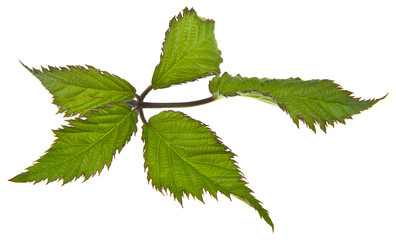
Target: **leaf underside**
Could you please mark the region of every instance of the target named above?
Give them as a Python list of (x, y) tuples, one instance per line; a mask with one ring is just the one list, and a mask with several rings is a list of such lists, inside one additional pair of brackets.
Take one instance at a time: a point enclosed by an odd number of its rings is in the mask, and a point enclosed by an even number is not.
[(219, 66), (222, 61), (221, 52), (218, 48), (214, 33), (215, 25), (214, 20), (206, 20), (199, 17), (193, 9), (189, 10), (187, 8), (170, 22), (169, 28), (165, 34), (165, 41), (164, 41), (159, 65), (156, 66), (152, 80), (152, 85), (154, 89), (162, 88), (166, 88), (172, 85), (192, 81), (207, 76), (219, 74), (220, 72)]
[(148, 124), (143, 126), (143, 133), (142, 138), (145, 143), (144, 149), (145, 163), (145, 168), (148, 169), (148, 179), (159, 192), (168, 191), (182, 204), (182, 196), (185, 194), (188, 198), (189, 194), (203, 202), (202, 194), (204, 190), (217, 199), (217, 190), (228, 197), (234, 195), (255, 209), (266, 222), (273, 227), (273, 224), (267, 212), (254, 197), (251, 190), (247, 187), (242, 175), (233, 158), (235, 156), (219, 139), (209, 128), (202, 123), (187, 116), (180, 112), (164, 111), (159, 114), (154, 116), (149, 120)]
[(303, 121), (309, 128), (316, 132), (315, 124), (318, 124), (323, 131), (326, 132), (326, 128), (329, 124), (334, 127), (334, 123), (339, 122), (345, 124), (345, 119), (351, 119), (353, 115), (358, 113), (371, 107), (383, 98), (378, 99), (362, 100), (359, 98), (351, 97), (352, 93), (343, 89), (333, 81), (329, 80), (312, 80), (304, 81), (299, 78), (279, 79), (257, 78), (251, 78), (241, 77), (240, 75), (234, 76), (225, 73), (221, 76), (216, 77), (209, 82), (209, 89), (215, 98), (235, 96), (244, 96), (251, 97), (266, 102), (277, 105), (284, 111), (290, 115), (294, 123), (299, 127), (299, 120)]
[(41, 71), (36, 69), (30, 69), (24, 65), (24, 67), (40, 80), (44, 87), (52, 94), (54, 99), (53, 103), (59, 107), (59, 113), (65, 112), (65, 116), (82, 115), (95, 108), (107, 105), (111, 103), (123, 102), (127, 100), (133, 99), (136, 91), (127, 81), (120, 78), (119, 77), (97, 69), (91, 66), (87, 66), (87, 68), (79, 66), (70, 66), (57, 68), (55, 67), (42, 68)]
[(131, 107), (125, 104), (115, 104), (110, 106), (99, 108), (90, 112), (85, 115), (86, 120), (78, 119), (68, 121), (70, 125), (54, 131), (57, 138), (49, 150), (32, 166), (27, 168), (27, 172), (22, 173), (9, 181), (18, 182), (32, 182), (36, 183), (47, 179), (48, 183), (57, 180), (63, 179), (63, 185), (84, 175), (85, 180), (96, 174), (97, 171), (100, 174), (105, 165), (109, 168), (113, 157), (118, 149), (118, 153), (129, 140), (132, 134), (136, 133), (137, 112), (131, 111)]

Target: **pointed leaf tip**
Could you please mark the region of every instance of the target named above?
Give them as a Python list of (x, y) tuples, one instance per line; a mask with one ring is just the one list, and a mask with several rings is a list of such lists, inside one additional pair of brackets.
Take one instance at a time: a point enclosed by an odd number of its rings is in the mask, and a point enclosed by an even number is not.
[(182, 204), (182, 196), (192, 196), (203, 202), (203, 191), (205, 191), (217, 199), (217, 191), (228, 197), (233, 195), (245, 202), (256, 210), (259, 214), (268, 224), (273, 225), (267, 211), (263, 208), (258, 200), (252, 196), (252, 191), (247, 186), (241, 173), (233, 158), (235, 156), (206, 125), (199, 121), (193, 119), (183, 113), (171, 111), (165, 111), (152, 117), (147, 124), (143, 126), (143, 132), (142, 139), (145, 143), (144, 147), (145, 167), (147, 170), (148, 177), (155, 189), (169, 191), (172, 196)]
[(311, 80), (305, 81), (298, 78), (281, 79), (255, 78), (246, 78), (239, 75), (233, 77), (227, 73), (212, 79), (209, 84), (209, 89), (215, 98), (234, 96), (243, 96), (250, 97), (278, 106), (290, 116), (298, 128), (300, 120), (304, 123), (316, 134), (316, 124), (326, 133), (326, 129), (328, 125), (334, 126), (335, 123), (345, 123), (345, 119), (351, 119), (353, 115), (358, 114), (362, 111), (367, 110), (379, 101), (386, 97), (386, 95), (379, 99), (362, 100), (352, 96), (352, 92), (342, 89), (341, 86), (330, 80)]
[(155, 69), (152, 80), (153, 89), (166, 88), (175, 84), (179, 84), (195, 80), (204, 77), (219, 74), (220, 72), (219, 66), (222, 61), (221, 52), (218, 48), (214, 33), (215, 24), (213, 20), (207, 20), (198, 17), (194, 9), (185, 8), (180, 14), (176, 16), (170, 21), (169, 28), (165, 34), (165, 40), (163, 44), (160, 62)]
[(43, 85), (53, 96), (53, 103), (59, 107), (59, 113), (64, 112), (66, 116), (83, 115), (92, 109), (107, 105), (111, 103), (122, 102), (133, 99), (135, 95), (135, 88), (125, 80), (104, 71), (102, 71), (91, 66), (87, 68), (80, 66), (70, 66), (57, 68), (57, 67), (48, 66), (48, 68), (41, 67), (41, 70), (29, 68), (21, 62), (24, 67), (36, 77), (40, 80)]
[(100, 108), (95, 111), (87, 113), (84, 120), (80, 118), (73, 120), (68, 120), (70, 125), (54, 131), (57, 138), (49, 150), (26, 171), (9, 180), (15, 182), (32, 182), (36, 183), (47, 180), (48, 183), (58, 180), (63, 180), (63, 185), (73, 180), (75, 180), (83, 176), (85, 181), (97, 173), (99, 174), (105, 166), (109, 167), (116, 152), (121, 150), (131, 137), (137, 130), (136, 126), (138, 112), (131, 111), (131, 107), (125, 104), (113, 104), (112, 106)]
[(18, 183), (26, 182), (28, 181), (24, 181), (23, 173), (20, 174), (16, 176), (11, 179), (10, 179), (7, 181)]

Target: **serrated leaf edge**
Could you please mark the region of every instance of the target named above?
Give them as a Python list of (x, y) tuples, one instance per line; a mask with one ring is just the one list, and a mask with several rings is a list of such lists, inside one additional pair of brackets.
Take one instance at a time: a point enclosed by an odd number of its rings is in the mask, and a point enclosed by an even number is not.
[[(40, 66), (41, 70), (33, 67), (31, 68), (25, 65), (23, 62), (19, 61), (23, 67), (29, 71), (33, 75), (36, 73), (40, 74), (44, 74), (45, 72), (52, 73), (54, 70), (62, 72), (67, 71), (71, 72), (73, 68), (76, 69), (88, 71), (93, 70), (100, 74), (104, 76), (109, 75), (109, 76), (117, 78), (130, 86), (129, 82), (118, 76), (114, 74), (110, 73), (106, 71), (103, 71), (90, 65), (85, 65), (86, 67), (78, 65), (66, 65), (66, 67), (57, 67), (48, 65), (47, 68)], [(66, 109), (62, 111), (60, 110), (63, 104), (59, 104), (55, 103), (56, 97), (50, 93), (53, 99), (52, 103), (57, 106), (58, 110), (57, 114), (64, 114), (68, 117), (81, 117), (86, 115), (89, 111), (83, 114), (80, 112), (76, 112)], [(131, 93), (128, 91), (122, 91), (102, 89), (98, 90), (105, 90), (110, 92)], [(73, 86), (81, 88), (90, 89), (98, 89), (96, 88), (88, 88), (77, 85), (72, 84), (68, 84), (69, 86)], [(104, 107), (109, 104), (120, 103), (123, 102), (110, 102), (108, 104), (91, 109), (91, 111), (97, 108)], [(48, 90), (44, 85), (44, 87), (48, 92)], [(136, 91), (133, 86), (131, 87)], [(41, 81), (39, 82), (43, 85)]]
[[(233, 154), (230, 158), (232, 162), (237, 168), (237, 173), (239, 174), (239, 178), (244, 184), (243, 186), (248, 189), (250, 197), (257, 201), (257, 204), (265, 211), (267, 216), (260, 214), (259, 208), (256, 208), (255, 204), (251, 202), (247, 199), (239, 196), (233, 193), (228, 194), (221, 192), (223, 191), (218, 190), (213, 194), (208, 191), (203, 187), (201, 189), (201, 196), (195, 196), (190, 193), (186, 193), (183, 189), (180, 199), (177, 199), (175, 195), (170, 191), (169, 187), (165, 188), (163, 185), (159, 187), (155, 185), (149, 177), (148, 171), (148, 166), (145, 166), (145, 170), (147, 173), (147, 178), (149, 185), (151, 181), (151, 186), (162, 194), (165, 195), (173, 196), (174, 200), (177, 200), (183, 208), (183, 204), (181, 199), (184, 195), (189, 199), (190, 194), (194, 199), (197, 198), (203, 203), (202, 193), (203, 194), (207, 193), (218, 201), (217, 194), (219, 192), (230, 199), (232, 201), (231, 195), (245, 203), (251, 207), (259, 213), (260, 218), (264, 219), (271, 227), (274, 232), (274, 224), (269, 216), (269, 212), (261, 206), (262, 202), (256, 199), (253, 195), (254, 191), (250, 189), (250, 188), (246, 186), (248, 183), (244, 175), (241, 171), (237, 163), (233, 157), (238, 156), (232, 152), (230, 148), (223, 144), (220, 137), (217, 136), (215, 132), (211, 130), (209, 126), (198, 120), (192, 118), (183, 112), (168, 110), (167, 112), (179, 113), (184, 116), (193, 121), (198, 122), (202, 126), (206, 128), (213, 136), (216, 140), (217, 143), (225, 147), (224, 151)], [(142, 134), (142, 141), (144, 142), (143, 153), (144, 160), (146, 161), (146, 142), (144, 138), (144, 134)], [(150, 121), (146, 125), (150, 125)]]
[[(199, 17), (197, 13), (194, 9), (195, 8), (188, 9), (187, 6), (184, 10), (170, 20), (168, 29), (165, 33), (165, 39), (162, 45), (161, 49), (160, 60), (158, 64), (157, 64), (155, 68), (156, 70), (159, 66), (163, 57), (164, 53), (165, 44), (167, 36), (168, 35), (170, 34), (172, 26), (172, 22), (174, 21), (178, 21), (186, 15), (184, 14), (191, 14), (197, 16), (197, 17), (201, 23), (209, 22), (210, 23), (215, 23), (214, 19), (209, 19), (201, 17)], [(221, 72), (220, 67), (218, 67), (216, 72), (206, 72), (204, 73), (200, 76), (186, 82), (173, 83), (168, 86), (169, 87), (175, 85), (179, 85), (198, 80), (199, 79), (211, 76), (220, 74)], [(153, 89), (160, 89), (164, 87), (157, 87), (153, 85)], [(220, 63), (223, 62), (223, 58), (221, 56), (220, 59)], [(180, 62), (185, 59), (185, 55), (183, 58), (178, 61), (179, 62)], [(168, 72), (175, 67), (176, 63)], [(219, 49), (219, 50), (221, 54), (221, 50)]]
[[(278, 106), (287, 114), (288, 114), (297, 127), (300, 128), (299, 121), (294, 121), (289, 110), (286, 105), (277, 101), (275, 97), (268, 91), (264, 92), (257, 90), (248, 90), (235, 92), (235, 94), (225, 94), (219, 90), (213, 91), (212, 95), (218, 99), (220, 98), (215, 95), (226, 97), (226, 98), (236, 96), (242, 96), (237, 93), (252, 93), (254, 92), (262, 95), (266, 97), (270, 97), (276, 104)], [(380, 98), (363, 99), (363, 98), (353, 96), (353, 92), (343, 89), (341, 85), (337, 84), (334, 80), (324, 79), (320, 79), (334, 83), (335, 87), (340, 90), (347, 93), (349, 98), (355, 100), (359, 102), (375, 102), (373, 105), (387, 97), (388, 93)], [(339, 123), (346, 124), (345, 119), (353, 119), (353, 116), (343, 118), (341, 122), (340, 120), (331, 117), (331, 122), (324, 120), (324, 128), (321, 127), (321, 130), (325, 133), (327, 133), (326, 129), (329, 123), (333, 128), (335, 127), (334, 123)], [(316, 130), (315, 125), (320, 125), (320, 120), (312, 117), (313, 123), (313, 127), (309, 126), (304, 118), (296, 113), (298, 120), (300, 120), (310, 129), (316, 134)], [(370, 107), (353, 115), (359, 114), (363, 111), (367, 110), (373, 106)], [(243, 77), (238, 74), (234, 77)], [(265, 81), (259, 84), (264, 86)], [(311, 100), (314, 101), (319, 102), (321, 101), (315, 100)], [(277, 80), (275, 79), (267, 79), (270, 80)], [(226, 72), (227, 75), (232, 76)], [(216, 84), (219, 85), (220, 81)], [(214, 82), (210, 82), (211, 85)], [(341, 104), (339, 103), (333, 103), (336, 104)], [(299, 98), (295, 97), (293, 98)], [(217, 76), (220, 77), (222, 76)], [(295, 78), (298, 79), (300, 78)]]
[[(51, 145), (39, 159), (33, 162), (33, 165), (25, 169), (26, 171), (21, 173), (9, 180), (14, 182), (16, 182), (12, 180), (15, 179), (19, 176), (28, 173), (30, 168), (39, 163), (40, 159), (48, 153), (52, 148), (58, 139), (55, 132), (64, 130), (66, 128), (71, 128), (75, 127), (71, 123), (71, 121), (85, 121), (87, 120), (80, 118), (69, 120), (67, 121), (68, 125), (62, 125), (60, 129), (52, 130), (56, 137), (57, 137)], [(51, 181), (47, 178), (43, 179), (39, 181), (26, 181), (29, 182), (33, 182), (34, 185), (47, 180), (46, 184), (48, 184), (55, 181), (59, 182), (59, 181), (63, 180), (62, 186), (66, 184), (76, 180), (83, 176), (84, 178), (83, 183), (92, 177), (93, 177), (97, 174), (100, 175), (105, 165), (109, 171), (110, 164), (105, 163), (101, 169), (99, 169), (87, 177), (83, 172), (81, 175), (74, 177), (65, 183), (64, 178), (58, 178)], [(114, 160), (116, 154), (119, 154), (126, 144), (131, 140), (132, 136), (136, 136), (137, 128), (135, 132), (134, 130), (124, 144), (120, 147), (115, 148), (112, 157), (111, 161)], [(121, 122), (130, 117), (133, 111), (131, 110), (129, 114), (127, 115), (118, 123), (107, 133), (100, 138), (101, 139), (114, 129), (114, 128), (119, 126)], [(93, 109), (89, 112), (99, 111), (100, 108), (105, 108), (113, 106), (109, 103), (108, 105)], [(99, 140), (87, 147), (83, 152), (87, 151), (91, 147), (99, 142)], [(73, 155), (73, 157), (78, 155), (82, 153), (81, 151), (77, 154)], [(66, 161), (68, 160), (63, 160)]]

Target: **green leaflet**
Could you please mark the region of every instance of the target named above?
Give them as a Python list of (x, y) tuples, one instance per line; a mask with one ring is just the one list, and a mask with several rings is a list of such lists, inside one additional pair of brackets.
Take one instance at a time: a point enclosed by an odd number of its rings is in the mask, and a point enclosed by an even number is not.
[(174, 84), (184, 83), (189, 81), (193, 81), (199, 78), (220, 73), (219, 65), (222, 61), (221, 52), (218, 48), (214, 33), (215, 24), (213, 20), (206, 20), (199, 18), (193, 9), (189, 10), (186, 8), (184, 11), (170, 21), (170, 25), (165, 35), (165, 40), (162, 47), (163, 52), (161, 56), (159, 65), (156, 66), (152, 80), (152, 85), (154, 89), (162, 88), (166, 88)]
[(254, 208), (265, 221), (273, 227), (273, 224), (266, 210), (261, 206), (259, 201), (252, 196), (252, 191), (248, 188), (238, 168), (233, 159), (234, 155), (227, 147), (223, 145), (217, 136), (206, 126), (202, 123), (187, 116), (179, 112), (165, 111), (159, 114), (154, 116), (149, 120), (148, 124), (143, 126), (143, 134), (142, 138), (145, 142), (145, 166), (148, 170), (148, 180), (151, 180), (153, 186), (161, 192), (168, 190), (181, 204), (183, 194), (190, 195), (197, 198), (202, 201), (203, 190), (207, 191), (212, 196), (217, 198), (217, 190), (230, 198), (231, 193)]
[(234, 96), (244, 96), (253, 97), (262, 101), (278, 105), (283, 110), (289, 114), (296, 125), (299, 126), (299, 120), (302, 120), (311, 129), (316, 132), (315, 124), (319, 124), (320, 128), (325, 132), (328, 124), (334, 126), (334, 122), (340, 122), (345, 124), (345, 119), (351, 119), (353, 115), (358, 113), (371, 107), (381, 99), (363, 100), (351, 96), (351, 92), (344, 90), (337, 84), (330, 80), (314, 80), (304, 81), (298, 78), (283, 79), (253, 78), (246, 78), (239, 75), (233, 77), (226, 72), (221, 76), (216, 77), (209, 82), (209, 89), (215, 98)]
[(129, 141), (132, 134), (136, 133), (137, 112), (131, 111), (131, 107), (125, 104), (115, 104), (112, 106), (99, 108), (90, 112), (85, 115), (86, 120), (79, 119), (73, 120), (69, 120), (70, 126), (65, 126), (61, 129), (54, 131), (57, 139), (45, 155), (40, 158), (33, 166), (27, 168), (27, 172), (22, 173), (9, 181), (18, 182), (39, 182), (48, 179), (48, 183), (57, 180), (63, 179), (63, 184), (67, 183), (82, 176), (83, 175), (86, 180), (97, 172), (100, 173), (105, 165), (109, 168), (113, 157), (118, 149), (119, 153), (127, 141)]
[(53, 95), (54, 99), (53, 103), (59, 107), (59, 113), (64, 111), (66, 116), (69, 116), (81, 114), (82, 115), (95, 108), (107, 105), (108, 104), (133, 99), (135, 94), (136, 89), (126, 81), (114, 75), (99, 70), (87, 65), (88, 69), (80, 66), (72, 66), (57, 68), (49, 66), (48, 69), (44, 68), (41, 71), (36, 69), (30, 69), (24, 65), (24, 67), (40, 80), (46, 89)]
[[(382, 99), (362, 100), (352, 97), (351, 93), (330, 80), (314, 80), (304, 81), (298, 78), (283, 79), (251, 78), (232, 76), (227, 73), (220, 75), (221, 52), (218, 48), (214, 33), (215, 25), (214, 21), (200, 18), (194, 10), (186, 8), (171, 20), (166, 33), (159, 64), (155, 68), (151, 83), (141, 95), (135, 94), (136, 90), (126, 81), (116, 76), (91, 67), (71, 66), (60, 68), (50, 67), (39, 70), (26, 68), (39, 79), (45, 88), (53, 95), (54, 103), (65, 116), (77, 116), (76, 120), (69, 120), (69, 125), (54, 131), (56, 140), (43, 156), (24, 172), (14, 177), (10, 181), (36, 183), (47, 180), (47, 183), (63, 179), (63, 185), (82, 176), (87, 180), (98, 172), (98, 176), (106, 165), (108, 169), (116, 152), (120, 152), (124, 146), (137, 131), (137, 117), (139, 113), (144, 124), (142, 138), (145, 143), (144, 148), (145, 168), (149, 182), (160, 192), (168, 192), (182, 204), (183, 195), (192, 196), (203, 202), (203, 193), (207, 192), (216, 199), (218, 191), (231, 199), (231, 194), (253, 208), (274, 230), (274, 226), (268, 212), (254, 196), (233, 158), (235, 156), (206, 125), (180, 112), (166, 111), (152, 117), (147, 124), (144, 115), (144, 108), (181, 107), (202, 105), (223, 97), (238, 96), (249, 97), (278, 106), (290, 115), (297, 127), (300, 119), (315, 132), (317, 124), (325, 132), (328, 124), (333, 125), (337, 122), (345, 123), (345, 120), (369, 108)], [(212, 75), (217, 75), (208, 83), (212, 96), (201, 100), (177, 103), (152, 103), (143, 101), (147, 94), (153, 89), (165, 88)]]

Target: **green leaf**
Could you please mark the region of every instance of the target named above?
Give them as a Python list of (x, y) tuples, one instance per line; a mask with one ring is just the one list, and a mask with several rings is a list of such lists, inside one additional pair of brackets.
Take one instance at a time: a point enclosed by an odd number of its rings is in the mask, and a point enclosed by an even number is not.
[(213, 20), (208, 20), (198, 17), (196, 12), (192, 9), (188, 11), (187, 7), (182, 13), (172, 19), (168, 30), (165, 35), (165, 40), (162, 47), (163, 52), (161, 56), (159, 65), (156, 66), (152, 80), (152, 85), (154, 89), (162, 88), (166, 88), (174, 84), (178, 84), (183, 83), (207, 76), (219, 74), (220, 72), (219, 66), (222, 61), (221, 52), (218, 48), (214, 33), (215, 24)]
[(379, 101), (384, 98), (367, 100), (362, 100), (359, 98), (351, 97), (352, 93), (346, 90), (342, 90), (341, 86), (330, 80), (314, 80), (304, 81), (299, 78), (280, 79), (256, 78), (246, 78), (239, 75), (233, 76), (225, 73), (221, 76), (216, 77), (209, 82), (209, 89), (215, 98), (235, 96), (246, 96), (255, 98), (265, 102), (278, 105), (283, 110), (290, 115), (294, 123), (299, 127), (299, 120), (301, 120), (311, 129), (316, 132), (315, 124), (319, 124), (320, 127), (325, 133), (328, 123), (334, 127), (334, 123), (339, 122), (345, 124), (345, 119), (351, 119), (353, 115), (369, 108)]
[(58, 68), (49, 66), (48, 69), (44, 68), (41, 71), (36, 69), (30, 69), (24, 65), (24, 67), (40, 80), (44, 87), (53, 95), (54, 99), (53, 103), (59, 107), (59, 113), (64, 112), (66, 116), (69, 116), (81, 114), (82, 115), (95, 108), (107, 105), (108, 104), (133, 99), (135, 94), (136, 89), (126, 81), (116, 76), (87, 65), (88, 69), (80, 66), (70, 66)]
[(115, 104), (110, 107), (104, 107), (93, 110), (85, 115), (86, 120), (81, 119), (69, 120), (70, 126), (65, 126), (61, 129), (53, 131), (57, 138), (54, 143), (44, 156), (43, 156), (32, 166), (27, 168), (27, 172), (22, 173), (9, 181), (18, 182), (39, 182), (48, 179), (48, 183), (57, 180), (63, 179), (63, 184), (67, 183), (84, 175), (85, 181), (97, 172), (100, 174), (105, 165), (109, 168), (113, 157), (118, 149), (118, 153), (129, 140), (132, 134), (136, 133), (137, 112), (131, 111), (131, 107), (125, 104)]
[(234, 195), (255, 209), (266, 222), (273, 227), (273, 224), (266, 210), (261, 206), (259, 201), (252, 196), (252, 191), (247, 187), (242, 175), (233, 158), (235, 155), (225, 146), (221, 142), (217, 136), (206, 126), (202, 123), (187, 116), (179, 112), (165, 111), (152, 117), (147, 124), (143, 126), (143, 134), (142, 138), (145, 142), (145, 168), (148, 169), (148, 180), (152, 182), (153, 187), (161, 192), (168, 190), (182, 205), (182, 197), (184, 194), (188, 196), (191, 195), (203, 201), (202, 195), (204, 190), (217, 199), (217, 191), (227, 196)]

